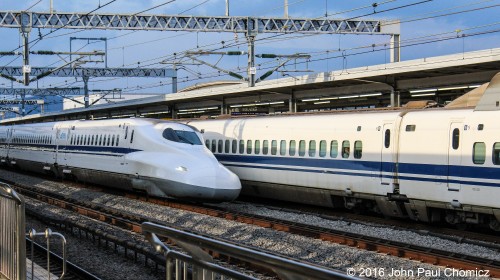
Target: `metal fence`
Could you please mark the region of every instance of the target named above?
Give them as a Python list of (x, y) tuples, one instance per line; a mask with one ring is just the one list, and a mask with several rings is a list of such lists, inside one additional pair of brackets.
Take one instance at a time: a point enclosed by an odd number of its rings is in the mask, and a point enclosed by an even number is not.
[[(280, 279), (315, 279), (319, 280), (346, 279), (357, 279), (335, 271), (334, 271), (288, 259), (224, 242), (182, 231), (173, 228), (146, 222), (142, 224), (142, 232), (153, 246), (157, 252), (163, 253), (166, 258), (166, 279), (169, 280), (193, 279), (197, 280), (218, 279), (259, 279), (253, 276), (242, 273), (228, 267), (224, 267), (216, 263), (212, 257), (207, 251), (213, 252), (220, 256), (227, 259), (235, 260), (253, 267), (259, 267), (272, 272)], [(189, 255), (172, 250), (161, 241), (158, 236), (166, 237), (187, 252)]]
[(10, 280), (18, 280), (26, 278), (26, 253), (25, 230), (25, 221), (24, 200), (8, 185), (0, 182), (0, 269), (0, 276), (1, 276)]

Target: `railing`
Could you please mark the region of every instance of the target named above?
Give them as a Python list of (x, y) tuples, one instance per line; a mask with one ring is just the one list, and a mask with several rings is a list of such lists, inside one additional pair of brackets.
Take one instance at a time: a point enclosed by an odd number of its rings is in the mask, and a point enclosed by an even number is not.
[(24, 200), (8, 185), (4, 183), (0, 183), (0, 269), (0, 275), (10, 280), (20, 280), (26, 278), (26, 255), (25, 232), (25, 221)]
[[(164, 226), (146, 222), (142, 224), (142, 232), (153, 246), (157, 252), (163, 253), (166, 258), (166, 279), (169, 280), (173, 279), (177, 280), (184, 279), (258, 279), (234, 270), (214, 263), (213, 259), (205, 250), (217, 253), (233, 260), (239, 260), (244, 263), (254, 266), (261, 267), (273, 272), (281, 279), (316, 279), (320, 280), (345, 279), (357, 279), (338, 272), (311, 265), (306, 264), (242, 247)], [(165, 237), (171, 240), (178, 246), (190, 254), (188, 255), (175, 251), (166, 246), (157, 236)]]
[(66, 254), (66, 241), (65, 237), (61, 234), (56, 232), (53, 232), (49, 229), (47, 229), (43, 232), (38, 233), (32, 228), (28, 234), (31, 242), (31, 273), (33, 280), (35, 276), (34, 269), (34, 251), (35, 239), (37, 236), (41, 236), (45, 237), (46, 241), (47, 261), (47, 266), (48, 280), (52, 279), (51, 278), (50, 257), (50, 239), (52, 236), (56, 236), (60, 238), (62, 243), (63, 258), (62, 263), (62, 275), (57, 279), (63, 280), (65, 276), (66, 272), (67, 259)]

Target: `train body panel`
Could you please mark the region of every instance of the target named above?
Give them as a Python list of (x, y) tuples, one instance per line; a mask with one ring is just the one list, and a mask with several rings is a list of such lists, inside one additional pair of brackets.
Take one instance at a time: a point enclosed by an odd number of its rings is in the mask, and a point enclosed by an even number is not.
[(389, 216), (405, 217), (429, 221), (445, 216), (447, 221), (455, 223), (464, 222), (479, 223), (491, 220), (492, 228), (498, 227), (500, 219), (500, 205), (497, 199), (500, 195), (500, 126), (495, 122), (500, 112), (476, 111), (469, 109), (437, 109), (416, 111), (388, 111), (332, 113), (255, 117), (214, 120), (192, 121), (188, 123), (203, 131), (207, 147), (211, 149), (220, 161), (239, 176), (244, 184), (243, 193), (260, 196), (322, 205), (369, 208)]
[(221, 165), (200, 140), (201, 134), (191, 127), (176, 123), (145, 119), (113, 120), (89, 121), (73, 121), (4, 127), (0, 127), (0, 152), (4, 162), (31, 171), (51, 173), (61, 176), (75, 177), (79, 180), (125, 189), (136, 189), (145, 191), (152, 195), (175, 197), (185, 199), (205, 201), (226, 201), (235, 199), (240, 191), (241, 185), (237, 176)]

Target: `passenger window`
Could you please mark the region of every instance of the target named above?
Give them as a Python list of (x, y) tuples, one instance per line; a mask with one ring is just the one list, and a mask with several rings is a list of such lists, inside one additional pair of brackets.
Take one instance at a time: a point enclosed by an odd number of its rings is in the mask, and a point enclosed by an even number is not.
[(205, 141), (205, 145), (209, 150), (210, 148), (210, 141), (211, 140), (207, 139)]
[(389, 148), (390, 144), (390, 138), (391, 132), (390, 134), (390, 129), (386, 129), (385, 132), (384, 140), (384, 144), (385, 148)]
[(94, 135), (92, 135), (91, 138), (91, 145), (94, 145)]
[(228, 154), (230, 150), (230, 140), (225, 140), (224, 153)]
[(276, 140), (272, 140), (271, 145), (271, 153), (272, 155), (276, 155), (277, 153), (277, 142)]
[(485, 156), (486, 148), (485, 143), (483, 142), (475, 142), (473, 148), (473, 163), (476, 164), (484, 164), (486, 155)]
[(224, 152), (223, 151), (223, 140), (218, 140), (217, 152), (220, 153)]
[[(116, 138), (116, 146), (119, 146), (119, 135), (117, 135)], [(96, 143), (97, 141), (97, 135), (96, 137)]]
[(211, 150), (214, 154), (216, 151), (216, 140), (212, 140), (211, 146)]
[(362, 157), (362, 141), (355, 141), (354, 146), (354, 158), (359, 159)]
[(99, 145), (102, 146), (103, 135), (100, 135), (99, 138)]
[(314, 140), (310, 140), (309, 145), (309, 157), (315, 157), (316, 155), (316, 141)]
[(255, 140), (255, 154), (260, 154), (260, 140)]
[(239, 145), (239, 153), (242, 154), (244, 153), (244, 140), (240, 140)]
[(232, 147), (232, 152), (233, 154), (237, 153), (237, 140), (232, 140), (232, 145), (231, 149)]
[(247, 140), (247, 154), (251, 154), (252, 152), (252, 140)]
[(456, 128), (453, 130), (452, 137), (452, 148), (456, 150), (457, 148), (458, 150), (459, 144), (459, 135), (460, 133), (458, 128)]
[(348, 140), (344, 140), (346, 141), (343, 141), (342, 146), (342, 157), (345, 158), (349, 158), (350, 152), (350, 142)]
[(493, 164), (496, 165), (500, 165), (500, 142), (495, 142), (493, 146), (493, 156), (492, 154), (493, 160)]
[(112, 135), (108, 135), (107, 142), (107, 146), (110, 146), (111, 136)]
[(286, 142), (285, 140), (281, 140), (280, 143), (280, 154), (281, 156), (285, 156), (286, 154)]
[(296, 142), (295, 140), (291, 140), (289, 146), (289, 154), (290, 156), (294, 156), (296, 152)]
[(264, 140), (263, 143), (263, 151), (262, 151), (264, 155), (267, 155), (269, 151), (269, 142), (268, 140)]
[(106, 146), (106, 139), (107, 139), (106, 135), (104, 135), (103, 140), (103, 146)]
[(327, 150), (326, 146), (326, 142), (325, 140), (321, 140), (320, 142), (319, 151), (319, 156), (321, 157), (325, 157), (326, 155)]
[(128, 133), (128, 125), (125, 130), (125, 134), (124, 139), (127, 139)]
[(299, 156), (304, 156), (305, 154), (305, 142), (304, 140), (300, 140), (299, 143)]
[(332, 140), (330, 144), (330, 157), (333, 158), (337, 158), (338, 154), (338, 141), (336, 140)]
[(111, 146), (114, 146), (115, 140), (115, 135), (113, 135), (112, 138)]
[(136, 130), (132, 130), (130, 138), (130, 143), (133, 143), (134, 135), (134, 131)]

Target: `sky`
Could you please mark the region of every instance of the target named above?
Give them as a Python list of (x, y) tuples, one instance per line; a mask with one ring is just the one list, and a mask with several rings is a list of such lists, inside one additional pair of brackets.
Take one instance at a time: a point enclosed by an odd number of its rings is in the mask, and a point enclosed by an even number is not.
[[(353, 1), (331, 0), (289, 0), (289, 16), (295, 18), (311, 18), (352, 19), (399, 20), (401, 36), (401, 60), (407, 60), (500, 47), (500, 22), (497, 17), (500, 12), (500, 0), (387, 0), (371, 1), (359, 0)], [(206, 65), (197, 65), (183, 55), (185, 51), (248, 51), (244, 34), (220, 33), (153, 31), (84, 30), (64, 29), (56, 30), (43, 29), (31, 31), (30, 38), (32, 42), (42, 33), (43, 39), (30, 46), (30, 50), (70, 51), (70, 37), (85, 38), (107, 37), (108, 67), (127, 67), (164, 68), (180, 62), (178, 74), (179, 89), (210, 81), (237, 80)], [(267, 79), (273, 79), (319, 72), (331, 71), (390, 62), (389, 35), (354, 35), (336, 34), (320, 35), (286, 34), (258, 34), (256, 42), (256, 54), (270, 53), (283, 55), (302, 54), (312, 55), (309, 60), (303, 59), (291, 60)], [(87, 13), (94, 10), (98, 13), (154, 14), (212, 16), (225, 16), (226, 0), (150, 0), (146, 1), (126, 0), (53, 0), (54, 11)], [(89, 89), (96, 90), (120, 88), (124, 93), (171, 93), (170, 79), (144, 78), (90, 78)], [(229, 0), (229, 16), (268, 17), (284, 17), (284, 0), (265, 0), (241, 1)], [(246, 76), (247, 56), (233, 56), (207, 55), (196, 57), (205, 61)], [(48, 12), (50, 7), (50, 0), (0, 0), (0, 10)], [(0, 28), (0, 51), (21, 51), (22, 41), (18, 29)], [(82, 78), (52, 78), (48, 77), (33, 83), (28, 87), (83, 87)], [(30, 55), (31, 67), (58, 67), (63, 65), (67, 57)], [(74, 40), (71, 45), (73, 51), (105, 51), (103, 41)], [(280, 64), (284, 60), (256, 58), (257, 77)], [(22, 56), (1, 56), (0, 66), (22, 66)], [(23, 85), (0, 78), (0, 88), (8, 87), (23, 88)], [(88, 62), (81, 67), (104, 67), (104, 63)]]

